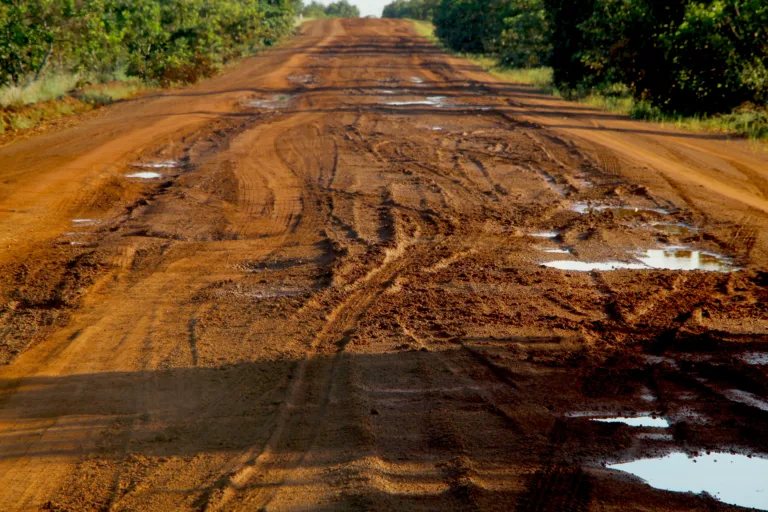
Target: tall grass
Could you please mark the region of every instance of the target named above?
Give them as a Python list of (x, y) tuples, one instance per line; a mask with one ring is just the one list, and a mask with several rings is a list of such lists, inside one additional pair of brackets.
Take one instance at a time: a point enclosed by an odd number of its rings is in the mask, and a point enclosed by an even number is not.
[(13, 107), (19, 107), (36, 103), (58, 99), (64, 96), (77, 85), (80, 76), (68, 73), (58, 73), (45, 76), (37, 81), (25, 86), (9, 86), (0, 88), (0, 106), (4, 108)]
[(128, 79), (120, 71), (86, 80), (82, 75), (66, 73), (52, 73), (35, 82), (25, 86), (0, 88), (0, 135), (10, 130), (15, 131), (26, 130), (44, 122), (93, 109), (134, 95), (146, 86), (137, 79)]

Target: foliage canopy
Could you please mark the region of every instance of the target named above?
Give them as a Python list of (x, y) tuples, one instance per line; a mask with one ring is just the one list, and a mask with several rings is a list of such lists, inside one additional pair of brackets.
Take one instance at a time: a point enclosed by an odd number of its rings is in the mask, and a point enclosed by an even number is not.
[(51, 64), (66, 71), (110, 75), (123, 68), (130, 74), (166, 84), (183, 81), (194, 81), (213, 72), (218, 64), (273, 43), (293, 29), (295, 0), (105, 0), (0, 0), (0, 85), (23, 85), (37, 81)]

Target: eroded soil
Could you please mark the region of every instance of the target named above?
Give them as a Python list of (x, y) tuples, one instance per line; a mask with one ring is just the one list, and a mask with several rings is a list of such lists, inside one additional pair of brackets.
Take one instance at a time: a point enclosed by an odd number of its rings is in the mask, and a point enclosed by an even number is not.
[[(549, 98), (527, 87), (504, 84), (420, 40), (406, 21), (328, 20), (308, 24), (293, 41), (197, 87), (129, 101), (73, 128), (0, 147), (0, 495), (0, 510), (602, 510), (730, 510), (709, 496), (664, 492), (603, 465), (671, 451), (768, 454), (768, 335), (768, 154), (742, 141), (668, 130)], [(641, 251), (670, 249), (727, 264), (710, 272), (642, 267)], [(655, 413), (671, 423), (666, 430), (590, 421), (589, 412), (604, 416)], [(582, 271), (544, 267), (553, 261), (618, 262), (629, 268)]]

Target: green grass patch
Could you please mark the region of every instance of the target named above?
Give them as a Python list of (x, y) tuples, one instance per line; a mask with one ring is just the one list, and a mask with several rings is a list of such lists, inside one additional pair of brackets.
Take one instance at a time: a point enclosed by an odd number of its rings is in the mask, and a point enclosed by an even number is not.
[(550, 92), (553, 92), (552, 82), (553, 72), (552, 68), (547, 67), (531, 68), (510, 68), (499, 66), (496, 60), (488, 56), (468, 54), (463, 54), (460, 56), (476, 64), (500, 80), (512, 83), (517, 83), (534, 86)]
[(413, 24), (417, 34), (428, 39), (434, 43), (438, 43), (438, 39), (435, 35), (435, 26), (431, 22), (422, 20), (410, 19), (408, 20)]
[(104, 84), (86, 89), (74, 95), (75, 97), (84, 102), (96, 106), (107, 105), (119, 100), (133, 96), (143, 88), (137, 80), (131, 82), (119, 82)]

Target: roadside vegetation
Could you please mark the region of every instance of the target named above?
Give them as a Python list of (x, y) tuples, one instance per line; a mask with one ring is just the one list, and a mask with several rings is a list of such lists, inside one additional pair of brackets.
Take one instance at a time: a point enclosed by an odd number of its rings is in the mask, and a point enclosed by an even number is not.
[(360, 12), (358, 7), (349, 3), (348, 0), (340, 0), (329, 4), (327, 6), (317, 1), (313, 1), (302, 8), (300, 12), (305, 18), (312, 19), (337, 18), (353, 18), (360, 17)]
[(69, 0), (0, 0), (0, 96), (0, 131), (24, 129), (46, 120), (86, 110), (127, 97), (146, 87), (165, 87), (195, 82), (216, 73), (223, 65), (276, 43), (279, 39), (293, 30), (295, 15), (304, 6), (297, 0), (99, 0), (80, 1)]
[(757, 139), (768, 139), (768, 6), (763, 0), (566, 0), (397, 0), (384, 9), (385, 17), (414, 19), (420, 32), (427, 36), (429, 22), (433, 23), (435, 36), (446, 48), (470, 58), (502, 79), (535, 85), (567, 98), (602, 108), (627, 113), (633, 117), (693, 129), (734, 133)]

